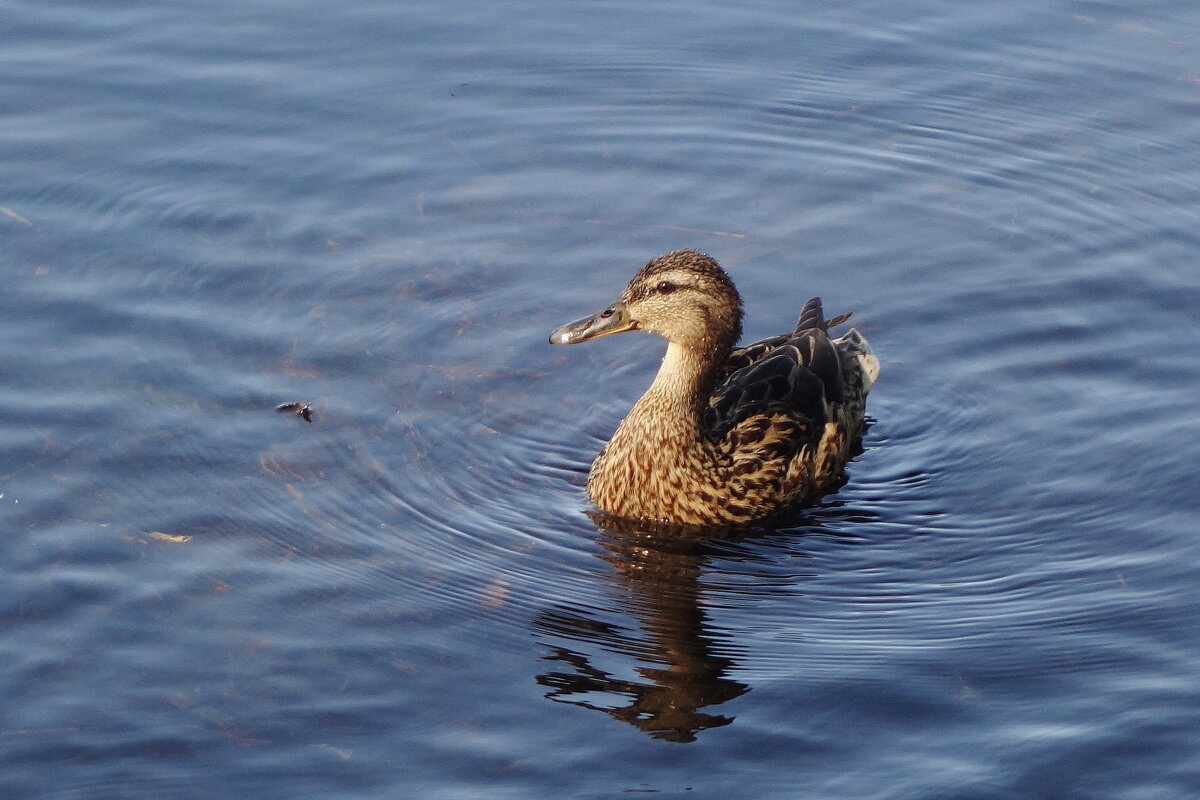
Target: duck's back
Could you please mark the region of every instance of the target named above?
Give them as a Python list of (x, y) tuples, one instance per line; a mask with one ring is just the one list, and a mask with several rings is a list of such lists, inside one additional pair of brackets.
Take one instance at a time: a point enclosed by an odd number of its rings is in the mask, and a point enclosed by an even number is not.
[(830, 340), (827, 329), (846, 320), (847, 314), (825, 321), (820, 297), (807, 301), (792, 333), (771, 337), (735, 350), (728, 359), (722, 381), (713, 393), (704, 424), (714, 446), (731, 464), (730, 485), (735, 495), (743, 490), (752, 495), (774, 495), (774, 502), (784, 506), (807, 501), (821, 493), (840, 476), (855, 438), (861, 433), (865, 399), (880, 367), (865, 338), (854, 328), (840, 339)]

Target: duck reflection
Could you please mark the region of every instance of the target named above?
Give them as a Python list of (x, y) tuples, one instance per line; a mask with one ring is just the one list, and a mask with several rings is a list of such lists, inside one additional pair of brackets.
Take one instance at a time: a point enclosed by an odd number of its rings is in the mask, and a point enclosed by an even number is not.
[[(594, 613), (581, 608), (560, 606), (541, 615), (534, 624), (540, 632), (599, 647), (595, 656), (559, 645), (544, 658), (557, 668), (538, 676), (537, 683), (549, 688), (548, 699), (597, 710), (635, 726), (658, 739), (679, 742), (692, 742), (700, 731), (729, 724), (733, 717), (704, 711), (744, 694), (750, 687), (727, 676), (735, 664), (736, 648), (712, 628), (704, 607), (701, 581), (702, 569), (720, 544), (763, 535), (764, 530), (742, 529), (715, 532), (712, 527), (650, 526), (595, 513), (591, 516), (601, 529), (602, 558), (616, 569), (611, 573), (622, 610), (640, 621), (640, 631), (602, 620)], [(629, 656), (638, 661), (635, 678), (621, 678), (599, 665), (606, 653)]]

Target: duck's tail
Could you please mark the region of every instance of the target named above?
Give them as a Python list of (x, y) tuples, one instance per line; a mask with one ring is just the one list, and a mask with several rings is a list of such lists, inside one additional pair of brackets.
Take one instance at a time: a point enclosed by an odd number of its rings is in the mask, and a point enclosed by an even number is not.
[[(857, 367), (862, 376), (862, 392), (864, 397), (876, 381), (880, 372), (880, 363), (865, 336), (854, 327), (841, 336), (831, 341), (834, 347), (844, 356), (849, 356)], [(821, 297), (815, 297), (805, 302), (792, 337), (801, 337), (804, 333), (816, 330), (826, 332), (831, 328), (846, 322), (852, 316), (849, 312), (838, 315), (825, 321)], [(815, 361), (815, 357), (810, 356), (806, 363), (812, 365)]]
[(804, 304), (800, 316), (794, 329), (793, 335), (797, 335), (807, 330), (816, 330), (827, 331), (847, 321), (852, 316), (852, 312), (840, 314), (828, 320), (824, 318), (822, 301), (820, 297), (813, 297)]

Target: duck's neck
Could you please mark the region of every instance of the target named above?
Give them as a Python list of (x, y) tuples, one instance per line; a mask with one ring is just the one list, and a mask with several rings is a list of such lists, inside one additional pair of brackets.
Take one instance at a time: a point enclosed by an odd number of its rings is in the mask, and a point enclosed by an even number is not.
[(662, 364), (652, 384), (631, 410), (626, 419), (627, 423), (639, 430), (659, 432), (673, 436), (685, 435), (687, 440), (699, 439), (702, 418), (720, 369), (728, 357), (728, 347), (724, 347), (720, 353), (706, 353), (670, 341)]

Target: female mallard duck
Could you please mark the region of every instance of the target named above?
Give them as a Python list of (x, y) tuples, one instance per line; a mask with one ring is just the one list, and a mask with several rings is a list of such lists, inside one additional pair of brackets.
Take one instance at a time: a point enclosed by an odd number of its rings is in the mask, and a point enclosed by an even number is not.
[(668, 340), (667, 353), (652, 385), (633, 407), (592, 465), (586, 489), (601, 510), (619, 516), (683, 524), (724, 525), (753, 521), (815, 499), (838, 479), (862, 430), (865, 399), (880, 369), (866, 339), (855, 329), (831, 341), (827, 329), (846, 320), (848, 313), (826, 322), (819, 297), (806, 302), (794, 331), (734, 349), (741, 332), (742, 303), (733, 283), (713, 258), (695, 250), (681, 250), (653, 258), (635, 275), (616, 302), (595, 315), (561, 326), (550, 335), (551, 344), (572, 344), (627, 330), (647, 330)]

